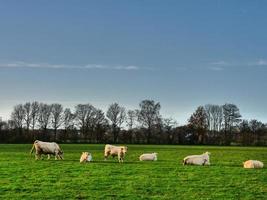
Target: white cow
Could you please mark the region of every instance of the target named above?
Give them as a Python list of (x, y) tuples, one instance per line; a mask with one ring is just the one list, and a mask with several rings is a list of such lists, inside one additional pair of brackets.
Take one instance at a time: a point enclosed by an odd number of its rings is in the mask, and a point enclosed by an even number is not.
[(59, 159), (63, 159), (63, 152), (57, 143), (53, 142), (44, 142), (36, 140), (33, 144), (33, 146), (30, 153), (32, 154), (32, 153), (35, 148), (35, 156), (36, 160), (41, 158), (41, 154), (48, 155), (48, 160), (50, 157), (50, 155), (55, 155), (55, 160)]
[(263, 168), (264, 165), (263, 162), (256, 160), (248, 160), (244, 162), (243, 165), (244, 168)]
[(183, 159), (183, 164), (186, 165), (190, 164), (193, 165), (210, 165), (209, 158), (210, 153), (208, 152), (206, 152), (200, 155), (192, 155), (188, 156)]
[(140, 161), (157, 161), (157, 155), (158, 153), (153, 152), (155, 153), (150, 153), (142, 154), (139, 158)]
[(128, 148), (125, 146), (117, 146), (106, 144), (105, 147), (104, 153), (105, 161), (109, 156), (110, 155), (114, 158), (115, 156), (119, 156), (118, 157), (119, 162), (123, 162), (123, 160), (127, 151)]
[(88, 162), (92, 161), (92, 157), (91, 153), (87, 152), (82, 152), (82, 154), (80, 158), (80, 163), (87, 162)]

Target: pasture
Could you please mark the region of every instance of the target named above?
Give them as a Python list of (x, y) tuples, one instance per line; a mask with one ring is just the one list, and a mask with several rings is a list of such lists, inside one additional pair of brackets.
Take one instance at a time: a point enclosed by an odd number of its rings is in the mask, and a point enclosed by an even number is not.
[[(63, 144), (61, 146), (64, 151), (64, 161), (55, 161), (53, 156), (50, 160), (41, 160), (35, 161), (34, 154), (30, 157), (29, 152), (32, 146), (31, 144), (0, 144), (0, 199), (196, 199), (267, 199), (267, 147), (235, 147), (189, 146), (147, 145), (129, 145), (124, 164), (118, 163), (117, 158), (110, 158), (105, 163), (103, 160), (103, 153), (104, 145), (74, 144)], [(186, 156), (192, 154), (200, 154), (206, 151), (211, 152), (211, 166), (182, 166), (182, 159)], [(242, 162), (249, 159), (257, 159), (263, 161), (266, 166), (262, 169), (242, 169)], [(141, 162), (137, 159), (141, 153), (158, 152), (158, 161), (154, 162)], [(93, 155), (93, 163), (80, 164), (79, 159), (82, 151), (90, 151)]]

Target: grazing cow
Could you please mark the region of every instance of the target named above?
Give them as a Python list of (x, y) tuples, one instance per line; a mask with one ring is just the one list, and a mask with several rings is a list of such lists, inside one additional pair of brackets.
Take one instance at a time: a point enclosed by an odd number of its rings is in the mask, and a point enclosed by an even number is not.
[(157, 161), (157, 153), (153, 152), (155, 153), (150, 153), (142, 154), (139, 158), (140, 161)]
[(82, 154), (80, 158), (80, 163), (87, 162), (88, 162), (92, 161), (92, 157), (91, 153), (86, 152), (82, 152)]
[(264, 165), (263, 162), (256, 160), (248, 160), (244, 162), (243, 165), (244, 168), (263, 168)]
[(117, 146), (106, 144), (105, 147), (104, 153), (105, 161), (109, 156), (110, 155), (114, 158), (115, 156), (119, 156), (118, 157), (119, 162), (123, 162), (123, 160), (127, 151), (128, 148), (125, 146)]
[(41, 154), (48, 155), (48, 160), (50, 157), (50, 155), (55, 155), (55, 160), (59, 159), (63, 159), (63, 152), (57, 143), (53, 142), (44, 142), (36, 140), (33, 144), (33, 146), (30, 153), (32, 154), (32, 153), (35, 148), (35, 156), (36, 160), (41, 158)]
[(200, 155), (192, 155), (188, 156), (183, 159), (183, 165), (189, 165), (187, 164), (196, 165), (210, 165), (209, 158), (210, 153), (208, 152), (206, 152)]

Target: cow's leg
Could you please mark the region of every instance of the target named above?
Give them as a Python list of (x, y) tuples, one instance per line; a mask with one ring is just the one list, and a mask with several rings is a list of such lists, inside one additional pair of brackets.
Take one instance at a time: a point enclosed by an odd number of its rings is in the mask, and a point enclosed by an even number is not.
[(120, 164), (121, 163), (123, 162), (123, 157), (118, 154), (118, 158)]
[(105, 152), (104, 158), (105, 162), (110, 154), (109, 152)]
[(47, 159), (50, 160), (50, 154), (48, 154)]
[(56, 150), (55, 155), (55, 160), (59, 159), (58, 158), (58, 152)]
[(202, 165), (204, 166), (207, 162), (207, 160), (205, 158)]
[(35, 160), (39, 160), (40, 158), (40, 154), (36, 153), (35, 156)]

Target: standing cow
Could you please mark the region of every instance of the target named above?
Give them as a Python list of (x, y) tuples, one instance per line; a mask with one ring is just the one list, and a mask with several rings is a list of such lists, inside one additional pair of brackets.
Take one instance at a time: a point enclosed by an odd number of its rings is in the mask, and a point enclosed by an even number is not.
[(30, 153), (32, 154), (32, 153), (35, 148), (35, 156), (36, 160), (41, 158), (41, 154), (48, 155), (48, 160), (50, 157), (50, 155), (55, 155), (55, 160), (59, 159), (63, 159), (63, 152), (57, 143), (53, 142), (44, 142), (36, 140), (33, 144), (33, 146)]
[(119, 162), (123, 162), (123, 160), (127, 151), (127, 147), (125, 146), (117, 146), (106, 144), (105, 147), (104, 153), (105, 161), (109, 156), (110, 155), (114, 158), (115, 156), (119, 156), (118, 157)]

